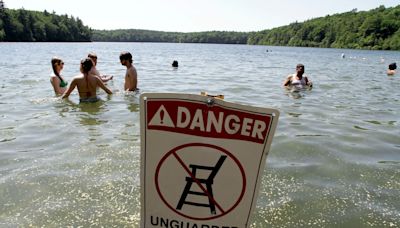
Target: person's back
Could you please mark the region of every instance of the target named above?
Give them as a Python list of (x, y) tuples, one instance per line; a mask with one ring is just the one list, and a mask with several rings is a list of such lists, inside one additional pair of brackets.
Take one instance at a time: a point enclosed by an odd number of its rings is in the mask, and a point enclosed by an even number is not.
[(93, 68), (93, 63), (90, 58), (86, 58), (86, 59), (81, 61), (81, 70), (82, 74), (74, 77), (69, 88), (65, 93), (62, 98), (67, 98), (76, 86), (79, 92), (80, 102), (94, 102), (98, 100), (97, 93), (96, 91), (98, 86), (99, 87), (109, 94), (112, 94), (111, 90), (107, 88), (99, 77), (89, 74), (89, 71)]
[(86, 101), (93, 100), (97, 99), (97, 93), (96, 93), (98, 85), (98, 80), (102, 80), (96, 76), (88, 74), (83, 74), (74, 78), (76, 82), (77, 87), (79, 94), (79, 96), (81, 101)]

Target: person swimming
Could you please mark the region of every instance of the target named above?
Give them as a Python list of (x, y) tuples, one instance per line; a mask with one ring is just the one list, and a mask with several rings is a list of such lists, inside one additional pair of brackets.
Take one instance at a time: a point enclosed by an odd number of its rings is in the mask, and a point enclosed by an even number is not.
[(390, 64), (389, 64), (387, 72), (387, 75), (394, 75), (396, 72), (397, 66), (395, 62)]
[(107, 94), (112, 94), (112, 91), (106, 87), (102, 80), (98, 76), (94, 76), (89, 73), (94, 65), (92, 60), (90, 58), (86, 58), (81, 61), (80, 70), (82, 74), (75, 76), (71, 82), (71, 84), (67, 90), (62, 97), (63, 99), (69, 97), (70, 94), (77, 86), (80, 99), (80, 102), (90, 102), (90, 103), (98, 101), (99, 99), (96, 92), (98, 87), (102, 88)]
[(51, 62), (53, 73), (50, 77), (50, 81), (53, 87), (54, 91), (56, 95), (61, 95), (65, 92), (67, 88), (68, 82), (62, 77), (61, 73), (62, 69), (63, 71), (64, 63), (61, 58), (55, 57), (54, 56), (51, 60)]

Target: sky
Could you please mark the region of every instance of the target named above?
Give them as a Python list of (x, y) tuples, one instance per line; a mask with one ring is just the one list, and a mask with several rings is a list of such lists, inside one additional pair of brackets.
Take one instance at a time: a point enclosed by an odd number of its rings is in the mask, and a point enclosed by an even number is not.
[(350, 11), (355, 8), (359, 11), (364, 11), (376, 8), (382, 5), (389, 7), (400, 5), (400, 0), (271, 0), (114, 0), (110, 1), (100, 0), (3, 0), (7, 8), (14, 9), (21, 9), (54, 12), (58, 14), (73, 16), (82, 20), (84, 24), (94, 29), (142, 29), (173, 32), (231, 31), (244, 32), (264, 30), (286, 25), (295, 22), (302, 22), (309, 19)]

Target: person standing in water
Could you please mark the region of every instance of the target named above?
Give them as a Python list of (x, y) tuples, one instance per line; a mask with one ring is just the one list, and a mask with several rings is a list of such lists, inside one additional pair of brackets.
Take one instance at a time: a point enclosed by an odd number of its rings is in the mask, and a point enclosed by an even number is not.
[(91, 72), (89, 73), (99, 76), (102, 81), (105, 82), (106, 82), (113, 79), (113, 76), (111, 75), (101, 75), (99, 71), (98, 71), (96, 67), (97, 65), (97, 58), (98, 60), (96, 53), (92, 52), (88, 54), (88, 57), (93, 61), (94, 67), (93, 65)]
[(64, 66), (64, 62), (60, 58), (56, 57), (53, 57), (51, 60), (52, 70), (53, 68), (53, 73), (50, 77), (50, 81), (53, 87), (54, 91), (56, 95), (61, 95), (65, 92), (67, 88), (68, 82), (62, 77), (61, 72), (62, 71)]
[(312, 83), (304, 73), (305, 72), (305, 68), (303, 64), (297, 64), (296, 69), (296, 73), (287, 76), (287, 77), (283, 83), (283, 86), (288, 87), (294, 87), (297, 89), (301, 89), (306, 87), (307, 86), (312, 87)]
[(125, 75), (124, 91), (134, 91), (138, 90), (137, 84), (137, 72), (135, 68), (132, 63), (133, 62), (131, 53), (127, 52), (122, 52), (120, 55), (120, 64), (126, 66), (127, 69)]
[(95, 102), (99, 100), (97, 96), (96, 91), (98, 87), (102, 88), (107, 94), (112, 94), (112, 91), (104, 85), (103, 81), (99, 77), (89, 74), (93, 66), (93, 62), (90, 58), (86, 58), (81, 61), (80, 68), (81, 74), (74, 77), (69, 87), (62, 97), (63, 99), (69, 97), (72, 91), (77, 87), (79, 92), (80, 102)]

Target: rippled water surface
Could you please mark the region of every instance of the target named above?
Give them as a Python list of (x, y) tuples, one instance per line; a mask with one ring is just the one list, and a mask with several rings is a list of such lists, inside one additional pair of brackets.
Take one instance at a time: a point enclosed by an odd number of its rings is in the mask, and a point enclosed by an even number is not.
[[(388, 64), (400, 60), (400, 52), (253, 46), (238, 45), (141, 43), (0, 43), (0, 206), (0, 227), (91, 227), (138, 227), (140, 219), (140, 143), (138, 95), (122, 93), (124, 69), (119, 62), (119, 53), (124, 50), (132, 52), (137, 70), (141, 92), (164, 92), (224, 94), (227, 101), (280, 109), (281, 116), (268, 158), (258, 202), (250, 224), (255, 227), (400, 227), (400, 74), (388, 77), (385, 73)], [(98, 68), (101, 73), (114, 75), (114, 80), (108, 84), (116, 94), (109, 97), (100, 92), (103, 101), (93, 104), (78, 104), (77, 94), (73, 94), (68, 101), (55, 98), (49, 80), (51, 71), (50, 60), (52, 56), (60, 56), (65, 62), (63, 75), (69, 82), (79, 71), (79, 60), (94, 50), (99, 57)], [(307, 74), (315, 85), (312, 91), (292, 92), (282, 89), (281, 84), (286, 75), (293, 73), (296, 63), (303, 63)], [(179, 69), (173, 69), (170, 65), (174, 59), (179, 60)], [(340, 58), (343, 52), (347, 58)]]

